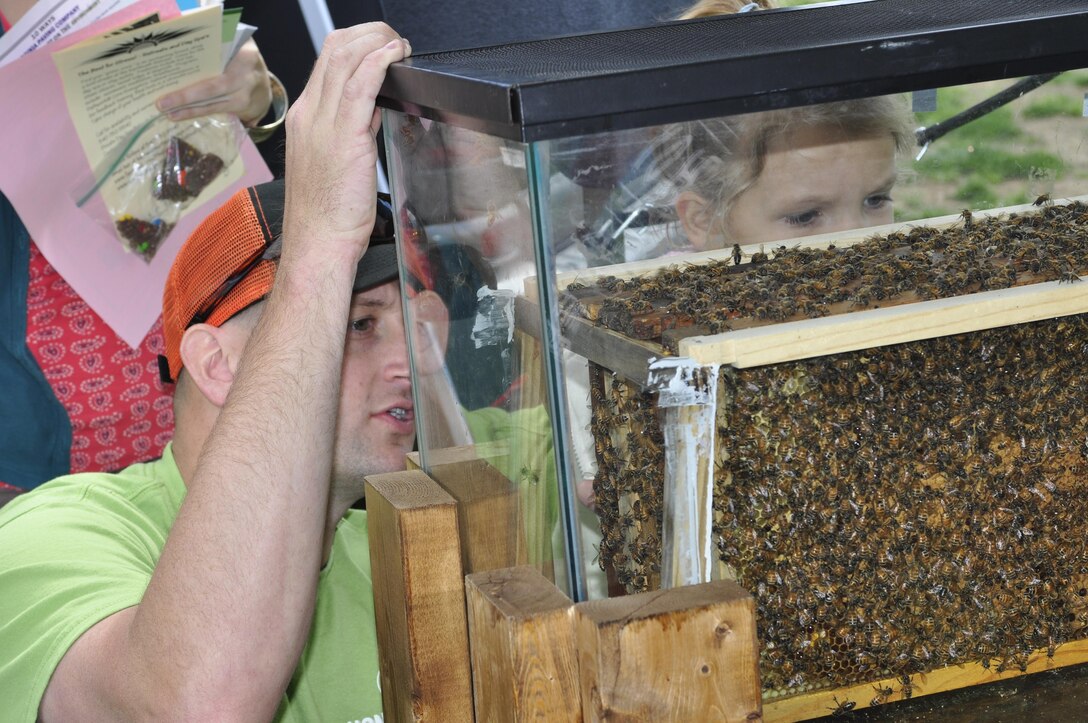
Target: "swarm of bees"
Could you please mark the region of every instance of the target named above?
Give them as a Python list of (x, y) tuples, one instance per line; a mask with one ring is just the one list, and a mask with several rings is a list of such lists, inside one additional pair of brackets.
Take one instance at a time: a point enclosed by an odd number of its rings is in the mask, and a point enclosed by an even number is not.
[[(910, 697), (918, 674), (955, 664), (978, 663), (997, 671), (1024, 671), (1035, 656), (1051, 656), (1063, 642), (1088, 637), (1088, 391), (1081, 360), (1088, 351), (1088, 314), (750, 369), (722, 368), (718, 389), (714, 505), (716, 541), (721, 559), (757, 600), (763, 686), (780, 692), (898, 678), (898, 697)], [(719, 323), (721, 306), (737, 312), (724, 326), (762, 312), (768, 321), (788, 318), (806, 304), (813, 312), (841, 304), (874, 305), (894, 295), (933, 298), (1034, 281), (1071, 280), (1088, 268), (1088, 207), (1042, 204), (1038, 213), (1002, 219), (978, 218), (947, 231), (919, 228), (834, 251), (785, 251), (743, 273), (693, 266), (642, 282), (607, 280), (633, 304), (648, 303), (660, 314), (664, 297), (674, 297), (669, 312), (704, 328)], [(653, 395), (602, 367), (592, 368), (593, 433), (600, 470), (595, 493), (603, 534), (600, 557), (630, 592), (654, 589), (660, 580), (664, 439)], [(886, 702), (893, 691), (877, 687), (874, 701)], [(622, 320), (601, 311), (598, 323)]]
[(924, 226), (868, 239), (851, 247), (821, 249), (781, 246), (771, 254), (755, 253), (748, 264), (737, 265), (737, 249), (728, 257), (708, 264), (673, 266), (655, 274), (627, 280), (604, 276), (592, 287), (576, 283), (565, 288), (564, 309), (633, 338), (659, 341), (664, 330), (694, 327), (692, 333), (713, 334), (741, 328), (966, 294), (1044, 281), (1076, 281), (1078, 271), (1088, 270), (1088, 205), (1078, 202), (1061, 205), (1046, 201), (1033, 213), (967, 219), (942, 230)]

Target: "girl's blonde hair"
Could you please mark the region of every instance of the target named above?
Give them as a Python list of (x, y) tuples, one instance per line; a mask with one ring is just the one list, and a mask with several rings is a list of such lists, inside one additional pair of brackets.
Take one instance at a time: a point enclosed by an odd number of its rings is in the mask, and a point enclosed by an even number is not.
[(914, 121), (905, 96), (878, 96), (873, 97), (694, 121), (665, 127), (658, 139), (655, 151), (659, 168), (670, 180), (677, 193), (691, 191), (706, 201), (708, 212), (721, 221), (727, 218), (736, 199), (756, 182), (763, 170), (768, 149), (774, 139), (804, 128), (827, 128), (847, 138), (887, 137), (893, 140), (897, 155), (907, 153), (914, 145)]
[[(681, 20), (737, 13), (744, 7), (753, 3), (753, 0), (698, 0), (675, 19)], [(774, 4), (769, 0), (757, 0), (754, 4), (760, 9), (774, 9)]]

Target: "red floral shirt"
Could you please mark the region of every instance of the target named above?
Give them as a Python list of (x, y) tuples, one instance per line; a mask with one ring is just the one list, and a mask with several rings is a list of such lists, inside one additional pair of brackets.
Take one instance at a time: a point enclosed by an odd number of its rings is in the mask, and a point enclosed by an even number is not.
[(30, 274), (27, 301), (27, 344), (56, 395), (69, 414), (72, 430), (71, 472), (112, 470), (159, 456), (173, 433), (172, 389), (159, 380), (157, 357), (164, 349), (160, 318), (135, 350), (122, 341), (51, 266), (32, 241), (30, 251)]

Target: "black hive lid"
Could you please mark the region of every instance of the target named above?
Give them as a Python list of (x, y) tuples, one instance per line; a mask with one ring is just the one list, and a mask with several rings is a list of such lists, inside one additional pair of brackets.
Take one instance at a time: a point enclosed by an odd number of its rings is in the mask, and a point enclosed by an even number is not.
[(393, 66), (381, 91), (379, 105), (521, 141), (544, 140), (736, 113), (1071, 69), (1088, 66), (1088, 0), (871, 0), (716, 17), (624, 30), (416, 56)]

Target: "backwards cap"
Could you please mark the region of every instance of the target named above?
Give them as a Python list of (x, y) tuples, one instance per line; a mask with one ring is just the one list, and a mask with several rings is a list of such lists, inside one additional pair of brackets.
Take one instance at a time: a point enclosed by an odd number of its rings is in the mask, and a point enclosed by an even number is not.
[[(160, 373), (166, 382), (177, 379), (181, 369), (180, 344), (185, 330), (194, 323), (194, 318), (220, 291), (226, 282), (278, 239), (282, 231), (284, 200), (284, 184), (281, 179), (240, 190), (202, 222), (184, 243), (173, 263), (166, 281), (163, 298), (163, 331), (165, 343), (165, 358), (160, 357)], [(263, 259), (250, 271), (217, 303), (203, 322), (218, 327), (238, 313), (266, 297), (271, 290), (276, 268), (275, 260)], [(358, 292), (397, 278), (398, 268), (392, 232), (378, 237), (372, 236), (370, 244), (359, 264), (353, 289)]]

